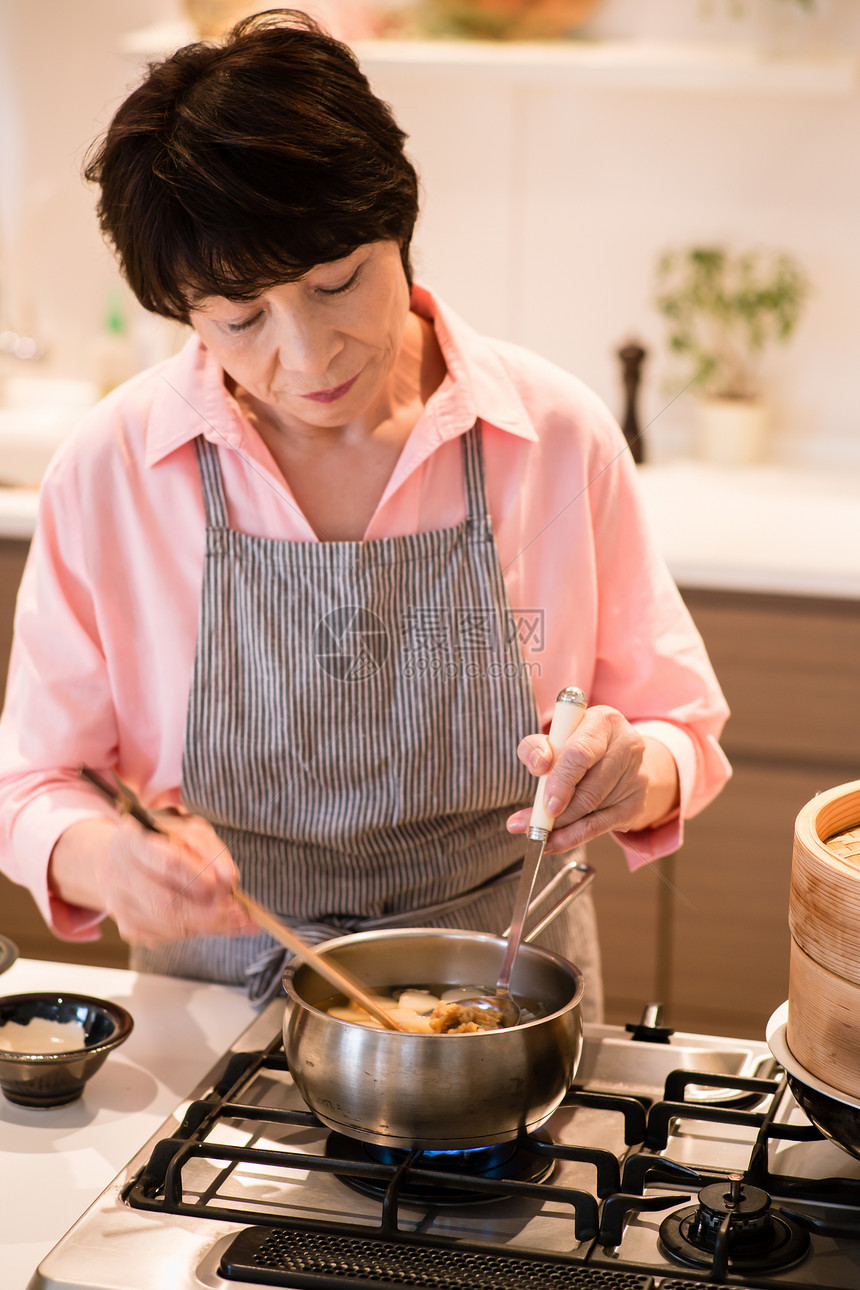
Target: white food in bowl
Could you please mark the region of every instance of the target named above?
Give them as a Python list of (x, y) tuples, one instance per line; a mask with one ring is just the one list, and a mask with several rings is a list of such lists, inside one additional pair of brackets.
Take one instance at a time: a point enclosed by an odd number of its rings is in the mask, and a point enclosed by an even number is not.
[(82, 1025), (74, 1021), (62, 1022), (40, 1017), (33, 1017), (26, 1025), (10, 1020), (0, 1027), (0, 1050), (28, 1054), (38, 1054), (81, 1051), (86, 1047), (85, 1033)]

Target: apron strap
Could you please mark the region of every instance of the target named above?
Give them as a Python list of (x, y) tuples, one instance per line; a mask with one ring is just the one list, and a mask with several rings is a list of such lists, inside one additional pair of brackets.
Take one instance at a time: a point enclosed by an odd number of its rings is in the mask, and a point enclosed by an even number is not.
[[(250, 1002), (257, 1007), (263, 1006), (282, 993), (282, 982), (285, 968), (294, 956), (292, 951), (275, 941), (261, 952), (254, 961), (249, 964), (244, 973), (246, 990)], [(348, 934), (359, 927), (339, 927), (322, 923), (290, 923), (293, 930), (307, 944), (314, 946), (331, 939)]]
[(461, 437), (466, 515), (469, 520), (489, 521), (489, 517), (485, 486), (485, 476), (481, 424), (477, 419), (473, 426)]
[[(472, 520), (488, 518), (488, 507), (486, 498), (484, 461), (480, 420), (476, 422), (462, 437), (462, 453), (464, 472), (464, 487), (466, 516)], [(202, 481), (204, 506), (207, 528), (227, 528), (227, 507), (222, 475), (216, 446), (200, 434), (194, 442)]]
[(216, 447), (201, 434), (195, 439), (195, 445), (202, 483), (204, 504), (207, 528), (227, 529), (227, 512), (225, 492)]
[[(477, 419), (473, 426), (461, 438), (464, 473), (465, 515), (471, 520), (488, 520), (488, 506), (486, 496), (484, 459), (482, 443), (481, 423)], [(194, 442), (202, 481), (204, 506), (207, 528), (227, 528), (227, 508), (223, 482), (216, 446), (200, 434)]]

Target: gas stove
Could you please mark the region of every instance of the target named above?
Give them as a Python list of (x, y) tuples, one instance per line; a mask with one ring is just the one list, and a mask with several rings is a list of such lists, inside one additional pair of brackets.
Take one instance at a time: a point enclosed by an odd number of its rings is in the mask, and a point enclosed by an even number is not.
[(48, 1255), (32, 1279), (29, 1290), (219, 1290), (260, 1285), (327, 1290), (391, 1290), (426, 1286), (441, 1290), (527, 1290), (678, 1290), (700, 1286), (846, 1290), (860, 1286), (860, 1163), (821, 1136), (800, 1110), (766, 1044), (666, 1031), (653, 1012), (629, 1028), (588, 1025), (576, 1083), (542, 1130), (499, 1147), (439, 1153), (384, 1150), (331, 1132), (304, 1105), (291, 1079), (280, 1040), (284, 1001), (275, 1001), (249, 1027), (199, 1086)]

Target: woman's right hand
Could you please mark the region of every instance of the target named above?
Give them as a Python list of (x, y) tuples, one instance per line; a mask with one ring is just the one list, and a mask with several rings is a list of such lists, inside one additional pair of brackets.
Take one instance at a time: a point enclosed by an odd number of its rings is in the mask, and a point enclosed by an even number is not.
[(208, 935), (230, 935), (259, 930), (235, 902), (232, 891), (240, 876), (228, 850), (209, 823), (200, 817), (169, 812), (155, 812), (162, 833), (151, 832), (127, 815), (118, 821), (91, 819), (74, 824), (59, 837), (52, 854), (48, 878), (52, 892), (67, 903), (105, 912), (113, 919), (126, 943), (152, 947), (160, 943)]

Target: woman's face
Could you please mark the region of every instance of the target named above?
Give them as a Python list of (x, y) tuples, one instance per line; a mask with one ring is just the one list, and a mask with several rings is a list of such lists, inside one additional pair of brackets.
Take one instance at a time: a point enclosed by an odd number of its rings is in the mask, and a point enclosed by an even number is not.
[(200, 299), (191, 312), (191, 322), (204, 343), (239, 388), (274, 411), (281, 423), (331, 429), (353, 423), (385, 399), (387, 381), (397, 359), (409, 314), (409, 291), (397, 242), (391, 240), (362, 245), (346, 258), (314, 267), (300, 279), (270, 288), (251, 301), (237, 302), (216, 295)]

